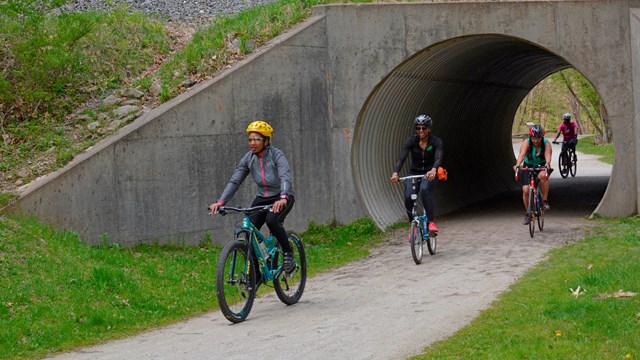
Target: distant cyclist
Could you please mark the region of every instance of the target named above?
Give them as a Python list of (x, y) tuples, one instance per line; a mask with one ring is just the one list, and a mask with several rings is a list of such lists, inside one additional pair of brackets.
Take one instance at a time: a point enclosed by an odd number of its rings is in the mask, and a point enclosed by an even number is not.
[[(390, 179), (392, 183), (399, 183), (399, 173), (403, 166), (408, 155), (411, 154), (411, 162), (409, 175), (425, 175), (427, 181), (419, 181), (418, 183), (420, 196), (429, 220), (428, 231), (437, 233), (438, 229), (435, 223), (434, 204), (431, 196), (431, 192), (435, 186), (438, 180), (437, 175), (437, 169), (441, 165), (443, 150), (443, 143), (441, 139), (431, 134), (431, 130), (433, 122), (429, 116), (425, 115), (419, 115), (414, 120), (415, 129), (417, 133), (406, 139), (395, 164), (392, 175)], [(405, 182), (404, 194), (405, 200), (405, 206), (410, 223), (413, 219), (412, 211), (413, 207), (412, 192), (412, 184), (409, 182)]]
[(283, 152), (275, 147), (271, 146), (270, 140), (274, 129), (267, 123), (259, 120), (251, 123), (246, 130), (250, 150), (242, 157), (223, 192), (219, 199), (208, 207), (213, 214), (217, 214), (220, 207), (230, 200), (241, 184), (249, 174), (257, 185), (257, 195), (251, 206), (272, 205), (272, 212), (261, 212), (250, 216), (253, 224), (259, 229), (266, 223), (269, 229), (279, 242), (284, 253), (283, 260), (283, 268), (288, 272), (294, 268), (292, 249), (288, 240), (287, 232), (284, 227), (284, 220), (294, 204), (293, 182), (291, 168)]
[(553, 141), (554, 144), (562, 133), (563, 137), (562, 152), (565, 152), (568, 146), (575, 152), (577, 142), (578, 142), (577, 134), (578, 132), (578, 126), (576, 122), (571, 122), (571, 113), (565, 113), (563, 116), (563, 123), (559, 125), (558, 129), (558, 133)]
[[(550, 164), (552, 153), (552, 148), (549, 143), (544, 137), (545, 132), (542, 126), (538, 125), (534, 125), (529, 130), (529, 137), (522, 142), (514, 170), (522, 165), (526, 167), (537, 167), (542, 166), (547, 168), (546, 171), (540, 171), (536, 174), (540, 181), (539, 186), (543, 200), (543, 205), (544, 210), (550, 210), (550, 205), (548, 201), (549, 184), (548, 180), (550, 172), (547, 165)], [(520, 174), (519, 178), (522, 186), (523, 201), (526, 212), (528, 208), (529, 188), (530, 176), (534, 173), (528, 171)], [(525, 213), (523, 224), (528, 225), (530, 221), (529, 213)]]

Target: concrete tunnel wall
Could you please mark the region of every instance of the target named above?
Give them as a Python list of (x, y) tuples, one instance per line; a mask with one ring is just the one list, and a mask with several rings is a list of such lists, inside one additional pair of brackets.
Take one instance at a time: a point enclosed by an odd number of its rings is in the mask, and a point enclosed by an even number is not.
[[(564, 59), (526, 42), (501, 35), (478, 35), (444, 41), (418, 53), (397, 67), (370, 96), (360, 116), (361, 127), (357, 127), (354, 145), (354, 170), (358, 180), (358, 187), (365, 203), (387, 203), (395, 206), (367, 206), (372, 216), (384, 226), (397, 221), (398, 209), (403, 210), (401, 188), (388, 186), (389, 166), (374, 166), (379, 159), (381, 164), (393, 164), (398, 153), (389, 149), (400, 149), (406, 137), (414, 133), (412, 118), (423, 111), (434, 119), (433, 133), (444, 140), (444, 166), (451, 174), (448, 180), (439, 184), (434, 195), (440, 213), (446, 213), (465, 205), (492, 197), (515, 188), (511, 167), (514, 163), (511, 141), (512, 124), (516, 110), (524, 97), (542, 79), (551, 73), (569, 66)], [(385, 142), (390, 147), (367, 146)], [(395, 99), (391, 105), (389, 99)]]
[(338, 26), (356, 48), (350, 54), (353, 68), (366, 68), (352, 78), (373, 77), (368, 73), (377, 66), (358, 59), (384, 54), (387, 59), (402, 58), (397, 66), (375, 74), (382, 80), (374, 85), (358, 111), (352, 150), (353, 174), (363, 206), (380, 227), (404, 219), (400, 187), (388, 184), (391, 168), (403, 140), (413, 132), (411, 120), (416, 114), (427, 113), (435, 119), (434, 133), (445, 140), (444, 162), (451, 179), (441, 184), (434, 196), (440, 215), (515, 188), (511, 169), (514, 159), (511, 143), (511, 129), (515, 112), (522, 99), (538, 82), (554, 72), (573, 66), (589, 79), (601, 96), (609, 114), (615, 138), (616, 158), (608, 189), (595, 212), (607, 216), (624, 216), (637, 213), (636, 170), (636, 118), (631, 107), (633, 83), (630, 72), (636, 71), (630, 56), (638, 44), (630, 44), (629, 7), (638, 6), (638, 2), (584, 1), (452, 4), (398, 4), (327, 7), (327, 27)]
[[(514, 161), (510, 137), (514, 111), (527, 92), (547, 75), (567, 67), (575, 67), (591, 81), (607, 106), (615, 137), (616, 157), (610, 183), (597, 211), (606, 216), (626, 216), (637, 212), (636, 104), (637, 70), (632, 61), (640, 46), (631, 36), (632, 7), (640, 7), (640, 0), (628, 1), (550, 1), (509, 3), (385, 4), (351, 4), (314, 7), (314, 16), (293, 30), (277, 38), (239, 64), (147, 114), (57, 172), (26, 186), (22, 198), (8, 210), (32, 214), (55, 226), (75, 230), (90, 243), (99, 243), (107, 233), (108, 241), (129, 245), (140, 242), (199, 242), (209, 230), (218, 244), (227, 241), (237, 217), (211, 219), (204, 210), (220, 193), (246, 147), (245, 125), (257, 117), (271, 122), (275, 129), (273, 144), (284, 150), (293, 166), (297, 205), (286, 222), (289, 229), (304, 230), (309, 222), (347, 222), (368, 213), (382, 227), (404, 217), (399, 189), (387, 181), (402, 140), (412, 132), (411, 120), (417, 113), (429, 113), (435, 120), (434, 133), (445, 140), (445, 163), (451, 179), (440, 187), (435, 198), (441, 214), (511, 189), (514, 185), (510, 168)], [(254, 184), (247, 180), (231, 204), (248, 205), (255, 193)]]

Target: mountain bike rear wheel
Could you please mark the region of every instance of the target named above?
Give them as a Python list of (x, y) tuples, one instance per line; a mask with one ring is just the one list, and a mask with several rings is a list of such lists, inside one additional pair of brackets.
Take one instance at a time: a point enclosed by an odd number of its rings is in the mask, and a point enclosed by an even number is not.
[(238, 323), (244, 321), (248, 315), (252, 307), (256, 293), (255, 274), (256, 269), (248, 259), (247, 250), (247, 243), (240, 241), (232, 241), (225, 246), (220, 255), (217, 266), (216, 289), (216, 294), (221, 311), (226, 319), (233, 323)]
[(411, 223), (409, 238), (410, 243), (412, 256), (416, 264), (420, 264), (422, 262), (423, 252), (423, 247), (422, 232), (421, 227), (415, 221)]
[(567, 178), (569, 174), (570, 170), (570, 159), (568, 155), (567, 151), (564, 151), (560, 153), (559, 160), (559, 164), (560, 174), (563, 178)]
[(577, 155), (576, 155), (574, 150), (573, 149), (569, 149), (568, 156), (569, 160), (570, 168), (569, 170), (572, 177), (575, 177), (577, 170)]
[[(301, 297), (305, 288), (307, 272), (306, 256), (302, 241), (296, 233), (289, 232), (289, 243), (293, 250), (294, 254), (295, 268), (289, 275), (283, 271), (274, 279), (274, 289), (279, 299), (285, 304), (290, 305), (297, 303)], [(275, 262), (279, 269), (282, 265), (282, 260), (278, 260), (280, 253), (276, 253), (276, 258)]]

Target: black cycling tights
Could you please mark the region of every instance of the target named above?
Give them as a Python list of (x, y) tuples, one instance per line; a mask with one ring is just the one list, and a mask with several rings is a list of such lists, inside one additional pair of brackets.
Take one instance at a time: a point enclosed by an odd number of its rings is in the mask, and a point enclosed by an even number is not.
[[(431, 196), (431, 192), (435, 187), (438, 180), (429, 181), (425, 179), (421, 179), (419, 186), (419, 192), (422, 203), (426, 210), (427, 215), (429, 221), (435, 221), (434, 209), (433, 200)], [(410, 181), (405, 181), (404, 183), (405, 187), (404, 192), (405, 202), (405, 206), (409, 220), (409, 222), (413, 220), (412, 210), (413, 206), (413, 200), (411, 200), (412, 189), (412, 185)]]
[[(251, 220), (255, 227), (259, 229), (266, 223), (269, 229), (279, 242), (283, 251), (287, 252), (292, 250), (288, 240), (288, 236), (284, 226), (284, 220), (292, 208), (295, 201), (293, 196), (289, 196), (287, 203), (283, 209), (279, 213), (267, 212), (261, 212), (250, 216)], [(251, 206), (270, 205), (281, 199), (278, 195), (270, 197), (256, 197)]]

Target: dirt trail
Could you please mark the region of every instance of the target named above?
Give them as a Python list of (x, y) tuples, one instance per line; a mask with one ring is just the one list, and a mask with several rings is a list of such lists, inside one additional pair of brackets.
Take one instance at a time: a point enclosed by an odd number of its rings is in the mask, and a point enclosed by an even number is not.
[[(404, 230), (389, 234), (387, 244), (377, 248), (365, 259), (310, 279), (300, 303), (285, 307), (274, 294), (257, 299), (247, 321), (232, 326), (217, 310), (201, 317), (125, 339), (61, 355), (56, 359), (246, 359), (250, 358), (277, 359), (324, 359), (328, 358), (365, 359), (400, 359), (420, 352), (422, 348), (437, 340), (448, 337), (473, 319), (526, 271), (541, 260), (549, 249), (560, 246), (579, 237), (579, 230), (604, 193), (612, 167), (580, 153), (580, 160), (577, 178), (561, 179), (556, 172), (552, 178), (550, 198), (552, 209), (547, 215), (545, 229), (530, 238), (526, 227), (521, 224), (523, 212), (519, 194), (469, 208), (439, 219), (438, 253), (434, 256), (425, 255), (423, 264), (416, 266), (412, 259)], [(555, 158), (560, 150), (554, 148)]]

